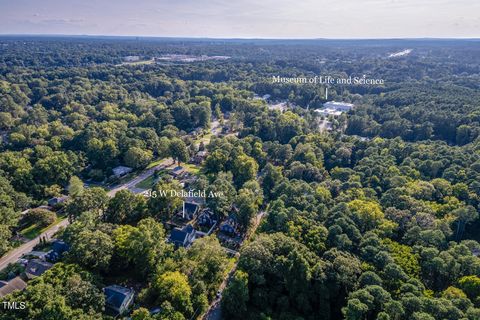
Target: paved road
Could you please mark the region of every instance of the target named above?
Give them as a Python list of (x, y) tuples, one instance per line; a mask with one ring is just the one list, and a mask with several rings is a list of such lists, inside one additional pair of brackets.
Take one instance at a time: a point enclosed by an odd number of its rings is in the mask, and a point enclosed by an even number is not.
[(11, 263), (15, 263), (18, 259), (22, 257), (22, 255), (31, 251), (32, 251), (35, 246), (40, 242), (40, 237), (44, 237), (48, 240), (62, 227), (68, 226), (68, 219), (65, 219), (53, 226), (40, 235), (26, 243), (17, 248), (0, 258), (0, 271), (7, 267)]
[[(9, 263), (14, 263), (25, 254), (33, 250), (34, 247), (40, 242), (40, 238), (46, 238), (47, 240), (51, 239), (54, 234), (62, 227), (66, 227), (69, 223), (68, 219), (65, 219), (57, 224), (51, 227), (41, 234), (35, 238), (27, 242), (16, 248), (0, 258), (0, 271), (7, 267)], [(153, 174), (155, 170), (159, 169), (168, 165), (172, 163), (173, 160), (171, 158), (167, 158), (158, 165), (144, 171), (127, 182), (111, 189), (108, 193), (109, 196), (112, 197), (119, 191), (124, 189), (128, 189), (136, 193), (142, 192), (138, 189), (134, 186), (148, 177)]]
[(137, 184), (150, 176), (157, 170), (161, 169), (169, 165), (173, 164), (173, 158), (166, 158), (161, 163), (156, 166), (146, 170), (127, 182), (118, 186), (112, 188), (107, 194), (112, 197), (120, 190), (127, 189), (135, 193), (139, 193), (143, 191), (135, 187)]

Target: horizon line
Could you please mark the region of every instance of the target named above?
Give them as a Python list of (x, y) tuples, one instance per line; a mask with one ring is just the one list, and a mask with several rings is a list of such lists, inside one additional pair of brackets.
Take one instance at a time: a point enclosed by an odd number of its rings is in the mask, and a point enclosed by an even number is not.
[(49, 34), (37, 33), (0, 33), (0, 37), (20, 37), (24, 36), (35, 37), (80, 37), (103, 38), (130, 38), (163, 39), (176, 39), (199, 40), (282, 40), (287, 41), (310, 40), (480, 40), (480, 36), (476, 37), (396, 37), (354, 37), (350, 38), (346, 37), (341, 37), (337, 38), (333, 37), (297, 38), (269, 37), (237, 37), (193, 36), (165, 36), (143, 35), (116, 35), (94, 34), (69, 34), (53, 33)]

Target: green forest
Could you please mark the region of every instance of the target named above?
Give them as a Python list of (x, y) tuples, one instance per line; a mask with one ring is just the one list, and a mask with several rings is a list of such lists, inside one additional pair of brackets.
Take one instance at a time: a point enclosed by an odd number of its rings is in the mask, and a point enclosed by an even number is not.
[[(135, 289), (135, 301), (125, 320), (171, 320), (200, 319), (217, 299), (223, 319), (282, 320), (480, 320), (480, 41), (468, 40), (217, 40), (0, 36), (0, 257), (18, 248), (26, 227), (47, 228), (61, 220), (67, 222), (55, 235), (70, 246), (68, 252), (42, 275), (29, 281), (26, 288), (0, 298), (0, 302), (26, 301), (26, 309), (0, 312), (0, 319), (85, 319), (114, 319), (105, 310), (104, 286), (119, 283)], [(149, 169), (155, 161), (170, 159), (185, 164), (201, 149), (209, 152), (202, 163), (196, 166), (194, 188), (223, 192), (223, 197), (206, 199), (206, 205), (222, 222), (234, 213), (243, 242), (235, 255), (229, 254), (215, 234), (196, 239), (189, 248), (178, 248), (165, 240), (173, 229), (170, 224), (183, 200), (179, 197), (147, 197), (124, 189), (111, 196), (109, 188), (121, 182), (112, 169), (125, 165), (137, 173)], [(333, 130), (320, 130), (318, 112), (327, 100), (320, 85), (272, 83), (272, 76), (307, 77), (324, 74), (340, 77), (365, 75), (386, 80), (383, 86), (331, 85), (328, 100), (352, 103), (356, 108), (330, 120)], [(176, 179), (164, 179), (159, 174), (151, 190), (183, 189)], [(174, 55), (224, 57), (185, 62), (155, 59)], [(44, 209), (49, 199), (68, 194), (68, 200), (55, 210)], [(21, 273), (18, 265), (12, 264), (0, 274), (0, 281)], [(389, 55), (412, 47), (411, 54), (393, 58)], [(269, 106), (284, 101), (289, 107), (281, 112)], [(208, 135), (208, 143), (198, 141), (197, 132)], [(138, 57), (138, 63), (124, 62), (130, 56)], [(219, 288), (225, 280), (225, 287), (220, 296)]]

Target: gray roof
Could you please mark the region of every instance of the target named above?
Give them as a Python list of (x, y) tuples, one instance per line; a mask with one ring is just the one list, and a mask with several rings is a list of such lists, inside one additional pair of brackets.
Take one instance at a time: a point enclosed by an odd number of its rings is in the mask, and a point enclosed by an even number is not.
[(25, 272), (28, 275), (39, 276), (45, 272), (53, 266), (54, 265), (48, 262), (36, 259), (29, 261), (26, 267)]
[(188, 202), (184, 202), (184, 215), (188, 215), (186, 216), (191, 217), (198, 211), (198, 205), (195, 203)]
[(112, 170), (115, 176), (119, 176), (124, 175), (132, 171), (132, 168), (124, 166), (118, 166), (112, 169)]
[(170, 241), (177, 245), (181, 245), (188, 244), (189, 239), (196, 233), (195, 229), (191, 225), (187, 225), (182, 228), (183, 229), (175, 228), (173, 229), (170, 235)]
[(5, 284), (4, 286), (0, 287), (0, 297), (3, 297), (15, 291), (20, 290), (24, 290), (27, 285), (20, 277), (16, 277)]
[(104, 288), (104, 293), (106, 297), (106, 302), (107, 306), (116, 309), (116, 310), (120, 309), (125, 300), (127, 300), (134, 294), (133, 290), (122, 286), (116, 285), (112, 285)]

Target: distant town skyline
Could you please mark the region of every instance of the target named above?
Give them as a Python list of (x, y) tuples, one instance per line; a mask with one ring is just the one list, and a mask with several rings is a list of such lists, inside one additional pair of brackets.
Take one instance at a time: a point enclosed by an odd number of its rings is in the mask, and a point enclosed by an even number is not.
[(240, 38), (283, 38), (287, 39), (326, 38), (479, 38), (480, 34), (480, 0), (340, 0), (336, 1), (316, 0), (291, 1), (287, 0), (266, 0), (262, 1), (246, 0), (231, 1), (221, 0), (180, 0), (176, 1), (140, 0), (135, 1), (121, 0), (14, 0), (0, 0), (0, 34), (51, 34), (74, 35), (108, 35), (177, 37)]

